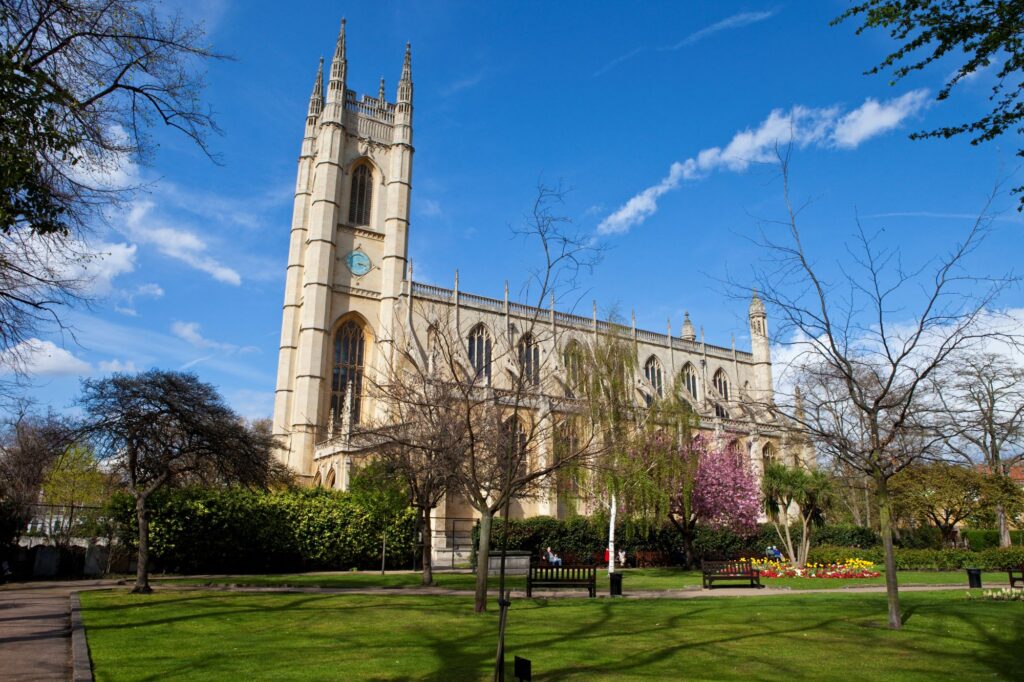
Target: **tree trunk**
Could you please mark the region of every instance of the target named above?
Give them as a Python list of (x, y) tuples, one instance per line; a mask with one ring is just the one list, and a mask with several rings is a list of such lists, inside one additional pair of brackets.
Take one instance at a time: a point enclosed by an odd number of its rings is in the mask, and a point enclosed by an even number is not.
[(422, 541), (422, 585), (429, 586), (433, 584), (432, 571), (432, 534), (430, 526), (430, 514), (431, 510), (428, 508), (421, 508), (420, 512), (420, 529)]
[(614, 493), (611, 496), (610, 508), (609, 525), (608, 560), (608, 574), (614, 573), (615, 563), (615, 529), (617, 513), (616, 497)]
[(475, 597), (474, 612), (479, 613), (485, 612), (487, 604), (488, 581), (489, 548), (491, 535), (493, 512), (488, 510), (481, 513), (480, 524), (479, 543), (477, 555)]
[(136, 580), (132, 593), (148, 594), (152, 592), (149, 582), (149, 569), (148, 565), (149, 553), (148, 541), (149, 539), (148, 514), (145, 495), (136, 495), (136, 514), (139, 534)]
[(1011, 537), (1007, 521), (1007, 517), (1005, 507), (1001, 504), (996, 505), (996, 514), (999, 533), (999, 547), (1010, 547), (1012, 543)]
[(810, 543), (810, 520), (803, 516), (802, 509), (801, 511), (801, 522), (802, 533), (798, 558), (799, 562), (799, 567), (802, 568), (806, 565), (808, 559)]
[(679, 532), (682, 538), (682, 543), (684, 558), (684, 568), (691, 569), (695, 567), (696, 560), (695, 556), (695, 551), (693, 546), (694, 540), (693, 525), (685, 521), (679, 521), (675, 515), (670, 515), (670, 520)]
[(887, 601), (888, 599), (888, 626), (893, 629), (900, 629), (902, 624), (901, 619), (892, 530), (890, 498), (887, 487), (887, 481), (880, 473), (876, 479), (876, 497), (878, 505), (878, 515), (884, 551), (884, 555)]

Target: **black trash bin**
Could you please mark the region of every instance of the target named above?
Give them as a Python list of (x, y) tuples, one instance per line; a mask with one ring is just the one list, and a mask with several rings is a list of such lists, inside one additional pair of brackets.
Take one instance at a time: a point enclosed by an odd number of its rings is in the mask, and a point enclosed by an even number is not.
[(982, 570), (975, 568), (968, 568), (967, 570), (969, 584), (969, 588), (982, 588), (982, 580), (981, 576)]
[(610, 596), (622, 596), (622, 580), (623, 576), (622, 573), (615, 572), (609, 574), (610, 582)]

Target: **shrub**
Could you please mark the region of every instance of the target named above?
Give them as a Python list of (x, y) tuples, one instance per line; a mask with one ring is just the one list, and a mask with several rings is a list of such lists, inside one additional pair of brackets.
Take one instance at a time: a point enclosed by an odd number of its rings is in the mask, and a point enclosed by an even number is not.
[[(968, 529), (961, 531), (961, 536), (966, 539), (971, 549), (978, 551), (999, 546), (999, 534), (997, 529)], [(1024, 531), (1011, 531), (1010, 534), (1012, 543), (1017, 546), (1024, 545)]]
[(873, 547), (880, 545), (880, 538), (872, 529), (854, 525), (826, 525), (814, 529), (812, 536), (812, 545), (827, 545), (862, 548)]
[(936, 550), (944, 548), (943, 538), (941, 532), (938, 528), (931, 526), (923, 526), (915, 528), (904, 528), (898, 529), (898, 536), (896, 539), (896, 543), (899, 547), (909, 549), (931, 549)]
[[(1009, 548), (991, 548), (978, 552), (960, 549), (898, 549), (895, 554), (896, 566), (898, 570), (955, 570), (967, 568), (978, 568), (986, 570), (1005, 570), (1012, 567), (1024, 566), (1024, 548), (1018, 547)], [(880, 566), (884, 566), (884, 551), (879, 547), (863, 549), (829, 546), (811, 547), (809, 561), (816, 563), (826, 563), (841, 562), (849, 558), (862, 559), (873, 562)]]
[[(304, 489), (269, 493), (236, 488), (186, 488), (165, 490), (153, 495), (149, 505), (151, 558), (157, 569), (182, 573), (290, 571), (322, 569), (368, 568), (380, 566), (381, 534), (386, 531), (388, 563), (396, 567), (409, 567), (412, 562), (414, 513), (411, 509), (384, 519), (363, 509), (349, 494), (319, 489)], [(137, 542), (137, 528), (132, 497), (118, 494), (111, 502), (111, 512), (120, 521), (122, 542), (134, 548)]]

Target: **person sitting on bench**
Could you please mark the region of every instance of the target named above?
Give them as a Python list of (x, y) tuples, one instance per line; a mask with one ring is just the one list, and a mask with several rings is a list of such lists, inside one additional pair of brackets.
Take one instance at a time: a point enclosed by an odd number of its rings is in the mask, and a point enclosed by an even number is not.
[(553, 553), (551, 547), (547, 546), (545, 554), (545, 558), (549, 565), (554, 566), (562, 566), (562, 559), (557, 555)]

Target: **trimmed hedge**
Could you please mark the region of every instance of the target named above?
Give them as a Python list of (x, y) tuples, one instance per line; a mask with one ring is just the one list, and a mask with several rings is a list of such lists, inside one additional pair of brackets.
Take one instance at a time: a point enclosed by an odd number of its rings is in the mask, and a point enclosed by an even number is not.
[[(897, 570), (954, 570), (968, 568), (978, 568), (986, 570), (1002, 570), (1024, 566), (1024, 547), (1012, 547), (1010, 548), (991, 548), (980, 551), (957, 549), (897, 549), (895, 555)], [(813, 563), (826, 563), (841, 562), (851, 558), (861, 559), (873, 562), (880, 566), (884, 564), (884, 553), (881, 547), (864, 549), (830, 546), (811, 547), (808, 560)]]
[[(960, 531), (961, 536), (967, 540), (971, 549), (976, 550), (982, 550), (991, 548), (995, 548), (999, 546), (999, 534), (998, 529), (969, 529)], [(1019, 546), (1024, 545), (1024, 531), (1019, 530), (1010, 531), (1011, 542), (1015, 546)]]
[[(185, 573), (244, 573), (330, 569), (374, 568), (380, 566), (382, 532), (387, 535), (387, 565), (396, 568), (412, 566), (415, 514), (410, 508), (391, 518), (380, 518), (360, 506), (350, 494), (320, 489), (302, 489), (271, 493), (235, 488), (185, 488), (162, 491), (151, 498), (149, 505), (151, 559), (155, 570)], [(122, 541), (133, 549), (137, 547), (137, 528), (132, 497), (120, 494), (111, 503), (112, 512), (120, 524)]]

